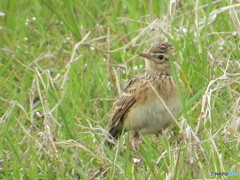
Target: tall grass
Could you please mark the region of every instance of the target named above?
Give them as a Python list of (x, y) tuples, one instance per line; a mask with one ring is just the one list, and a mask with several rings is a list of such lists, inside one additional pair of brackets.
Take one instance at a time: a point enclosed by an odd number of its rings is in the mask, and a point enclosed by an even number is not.
[[(240, 89), (239, 16), (240, 6), (238, 1), (206, 1), (156, 1), (125, 1), (69, 0), (57, 1), (3, 0), (0, 4), (0, 103), (0, 179), (163, 179), (224, 178), (220, 176), (211, 176), (211, 172), (236, 172), (240, 173), (239, 141), (240, 137)], [(129, 147), (129, 133), (125, 134), (120, 140), (116, 147), (110, 150), (103, 143), (107, 133), (107, 124), (111, 116), (113, 102), (129, 79), (143, 70), (143, 60), (136, 55), (159, 41), (170, 41), (174, 46), (178, 55), (171, 61), (173, 73), (181, 93), (183, 110), (178, 120), (180, 127), (174, 125), (158, 137), (151, 135), (142, 137), (142, 142), (139, 154)], [(141, 158), (141, 163), (135, 163), (136, 158)]]

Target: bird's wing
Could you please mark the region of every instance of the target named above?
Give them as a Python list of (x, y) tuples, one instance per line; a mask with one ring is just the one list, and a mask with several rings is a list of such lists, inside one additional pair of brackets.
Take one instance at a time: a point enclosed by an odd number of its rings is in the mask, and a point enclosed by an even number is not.
[(140, 88), (144, 83), (142, 80), (141, 75), (139, 76), (137, 76), (130, 81), (129, 82), (124, 90), (124, 92), (115, 103), (115, 108), (112, 119), (110, 123), (110, 125), (111, 129), (117, 126), (122, 121), (125, 114), (134, 104), (137, 100), (139, 96), (138, 95), (141, 90), (141, 88)]

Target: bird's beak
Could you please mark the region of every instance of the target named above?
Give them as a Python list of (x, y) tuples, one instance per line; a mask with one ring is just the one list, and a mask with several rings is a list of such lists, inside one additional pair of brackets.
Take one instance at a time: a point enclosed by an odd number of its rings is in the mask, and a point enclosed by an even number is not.
[(139, 55), (145, 58), (151, 59), (149, 58), (151, 58), (151, 54), (150, 53), (142, 52), (144, 53), (139, 53)]

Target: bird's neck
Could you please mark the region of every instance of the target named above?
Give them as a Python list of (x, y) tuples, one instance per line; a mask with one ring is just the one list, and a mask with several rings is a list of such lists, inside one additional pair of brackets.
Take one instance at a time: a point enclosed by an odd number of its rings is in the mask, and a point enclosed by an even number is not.
[(154, 75), (158, 75), (162, 74), (167, 75), (172, 75), (172, 73), (171, 69), (170, 64), (168, 65), (155, 67), (147, 66), (145, 68), (145, 72), (146, 70), (149, 74)]
[(171, 76), (172, 74), (171, 68), (170, 70), (158, 71), (149, 70), (145, 70), (147, 73), (153, 76), (164, 75)]

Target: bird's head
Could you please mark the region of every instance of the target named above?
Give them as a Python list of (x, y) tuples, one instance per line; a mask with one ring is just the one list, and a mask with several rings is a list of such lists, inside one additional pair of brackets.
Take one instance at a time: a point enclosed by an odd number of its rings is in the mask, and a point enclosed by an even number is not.
[(173, 47), (171, 44), (166, 42), (167, 43), (161, 43), (157, 44), (151, 48), (146, 52), (140, 53), (139, 55), (145, 58), (145, 69), (149, 71), (154, 71), (161, 72), (170, 70), (169, 54), (172, 51)]

